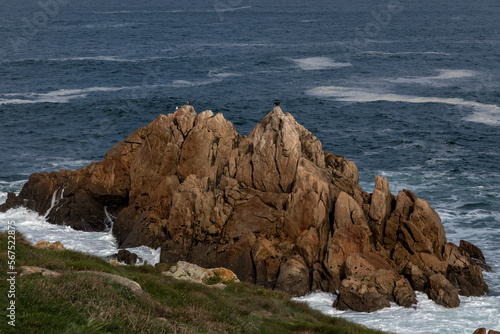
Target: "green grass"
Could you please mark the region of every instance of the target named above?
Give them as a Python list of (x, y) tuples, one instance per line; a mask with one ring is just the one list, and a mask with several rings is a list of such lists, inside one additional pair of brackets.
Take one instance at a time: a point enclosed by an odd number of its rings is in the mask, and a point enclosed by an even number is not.
[[(49, 334), (66, 333), (70, 334), (85, 333), (270, 333), (383, 333), (368, 329), (339, 318), (330, 317), (311, 309), (305, 304), (291, 301), (287, 294), (269, 290), (245, 283), (230, 283), (224, 291), (205, 285), (176, 280), (161, 274), (169, 266), (115, 266), (102, 259), (70, 250), (59, 251), (34, 248), (17, 233), (16, 238), (16, 266), (31, 265), (47, 268), (62, 273), (59, 277), (44, 277), (40, 275), (16, 277), (16, 328), (7, 325), (8, 318), (4, 315), (0, 318), (0, 333), (45, 333)], [(137, 295), (125, 287), (101, 276), (77, 272), (84, 270), (102, 271), (126, 277), (139, 283), (145, 293)], [(3, 273), (7, 273), (7, 233), (0, 233), (0, 267)], [(6, 293), (9, 287), (6, 279), (0, 279), (0, 309), (6, 310), (9, 300)]]

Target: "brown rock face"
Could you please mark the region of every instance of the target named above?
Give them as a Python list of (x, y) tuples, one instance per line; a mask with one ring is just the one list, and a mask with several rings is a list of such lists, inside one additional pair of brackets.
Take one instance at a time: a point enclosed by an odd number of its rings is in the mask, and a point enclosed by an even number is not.
[(11, 193), (0, 211), (23, 205), (42, 214), (52, 223), (69, 225), (79, 230), (100, 231), (112, 228), (120, 247), (147, 246), (162, 247), (161, 262), (174, 262), (184, 260), (205, 267), (228, 267), (242, 280), (300, 295), (317, 290), (339, 292), (337, 303), (338, 308), (371, 311), (388, 306), (392, 302), (408, 307), (416, 302), (414, 290), (426, 291), (437, 302), (450, 307), (458, 306), (458, 294), (481, 295), (487, 291), (480, 268), (474, 260), (484, 261), (477, 249), (467, 244), (460, 247), (447, 242), (440, 218), (427, 202), (406, 189), (391, 195), (387, 180), (376, 175), (373, 194), (364, 193), (358, 184), (359, 175), (355, 164), (342, 157), (323, 151), (320, 142), (290, 115), (275, 107), (248, 136), (241, 136), (223, 116), (207, 111), (197, 114), (191, 106), (183, 106), (173, 114), (161, 115), (150, 124), (137, 130), (107, 152), (103, 160), (78, 170), (33, 174), (18, 196)]
[(458, 297), (458, 294), (454, 286), (441, 274), (434, 274), (429, 279), (429, 290), (428, 294), (430, 298), (434, 300), (436, 303), (451, 308), (460, 306), (460, 301)]

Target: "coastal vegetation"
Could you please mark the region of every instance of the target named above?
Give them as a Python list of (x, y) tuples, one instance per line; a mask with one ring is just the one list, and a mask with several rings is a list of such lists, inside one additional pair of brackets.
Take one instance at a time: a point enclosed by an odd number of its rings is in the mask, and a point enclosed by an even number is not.
[[(169, 264), (134, 266), (115, 265), (104, 259), (71, 250), (56, 250), (35, 248), (17, 232), (15, 247), (16, 275), (15, 286), (15, 327), (9, 325), (4, 316), (0, 324), (0, 333), (69, 333), (231, 333), (382, 333), (347, 321), (343, 319), (328, 316), (310, 308), (306, 304), (292, 301), (288, 294), (267, 289), (247, 283), (228, 282), (224, 291), (207, 285), (176, 280), (161, 273), (169, 268)], [(8, 234), (4, 232), (0, 234), (0, 267), (3, 273), (8, 273)], [(102, 272), (120, 276), (138, 283), (143, 290), (139, 293), (103, 275), (94, 275), (88, 271)], [(34, 266), (48, 269), (61, 275), (55, 276), (38, 274), (20, 275), (23, 266)], [(9, 288), (9, 282), (3, 278), (0, 282), (1, 297), (0, 306), (5, 311), (9, 302), (6, 292)], [(218, 283), (218, 279), (211, 279), (210, 284)]]

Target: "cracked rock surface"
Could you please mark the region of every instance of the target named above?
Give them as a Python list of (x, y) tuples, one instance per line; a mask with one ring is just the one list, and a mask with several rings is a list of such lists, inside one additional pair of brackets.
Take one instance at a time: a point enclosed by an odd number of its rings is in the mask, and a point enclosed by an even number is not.
[(192, 106), (183, 106), (174, 113), (160, 116), (151, 123), (137, 130), (107, 152), (103, 160), (77, 170), (32, 174), (19, 195), (11, 194), (0, 210), (23, 206), (38, 212), (51, 223), (68, 225), (84, 231), (103, 231), (111, 228), (121, 248), (143, 245), (162, 248), (161, 261), (172, 263), (182, 260), (205, 267), (225, 267), (233, 271), (241, 280), (299, 295), (318, 290), (333, 292), (339, 291), (337, 307), (362, 311), (373, 311), (394, 303), (407, 307), (416, 303), (415, 291), (424, 291), (438, 303), (448, 307), (458, 307), (458, 294), (479, 296), (488, 291), (478, 262), (485, 263), (478, 248), (468, 243), (457, 245), (447, 242), (440, 218), (427, 202), (406, 189), (391, 195), (387, 179), (376, 176), (374, 193), (365, 193), (358, 184), (358, 170), (354, 163), (343, 157), (322, 150), (322, 144), (289, 114), (276, 107), (246, 136), (239, 135), (223, 115), (206, 111), (197, 114)]

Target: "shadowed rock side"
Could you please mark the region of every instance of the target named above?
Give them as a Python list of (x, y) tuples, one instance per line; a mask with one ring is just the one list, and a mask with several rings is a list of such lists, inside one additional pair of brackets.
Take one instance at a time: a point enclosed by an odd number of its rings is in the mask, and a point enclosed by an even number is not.
[(120, 247), (149, 246), (162, 247), (161, 262), (174, 262), (184, 260), (205, 267), (225, 267), (233, 270), (240, 279), (299, 295), (318, 290), (340, 293), (335, 305), (340, 309), (372, 311), (389, 306), (390, 301), (408, 307), (416, 303), (414, 290), (424, 291), (437, 303), (450, 307), (459, 306), (458, 294), (480, 296), (488, 291), (480, 268), (468, 253), (473, 247), (465, 243), (460, 247), (447, 242), (440, 218), (427, 202), (407, 190), (400, 191), (397, 196), (391, 195), (387, 179), (377, 176), (373, 194), (364, 193), (358, 184), (358, 170), (352, 161), (322, 150), (321, 143), (289, 114), (276, 107), (254, 129), (249, 136), (241, 136), (222, 115), (206, 111), (197, 115), (192, 106), (183, 106), (173, 114), (161, 115), (148, 126), (140, 128), (110, 150), (102, 161), (74, 171), (33, 174), (18, 196), (11, 193), (1, 210), (23, 205), (44, 215), (52, 223), (69, 225), (80, 230), (101, 231), (112, 227)]

